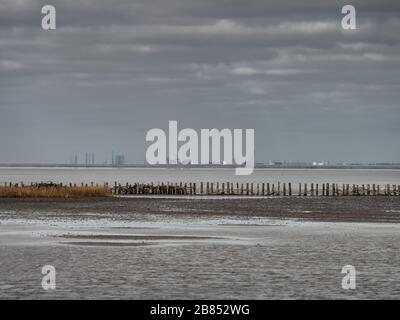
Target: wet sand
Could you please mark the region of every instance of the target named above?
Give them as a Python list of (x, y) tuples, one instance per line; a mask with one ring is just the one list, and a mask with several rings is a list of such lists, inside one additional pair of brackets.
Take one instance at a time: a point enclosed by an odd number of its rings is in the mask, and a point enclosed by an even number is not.
[(112, 197), (84, 199), (0, 199), (0, 212), (14, 214), (20, 217), (29, 216), (33, 213), (38, 212), (47, 216), (73, 216), (91, 212), (97, 214), (115, 214), (115, 216), (136, 214), (140, 215), (145, 214), (188, 215), (195, 217), (206, 217), (211, 215), (251, 217), (258, 216), (280, 219), (303, 219), (313, 221), (360, 222), (400, 222), (400, 196), (387, 197), (383, 196), (377, 197), (360, 197), (273, 197), (261, 199), (225, 199), (221, 197), (211, 197), (207, 199), (188, 198), (184, 199), (165, 198), (159, 199), (134, 197), (118, 198)]
[[(400, 197), (349, 198), (286, 198), (235, 200), (117, 199), (112, 198), (91, 200), (20, 200), (0, 199), (0, 299), (56, 299), (90, 298), (106, 299), (307, 299), (333, 298), (356, 299), (363, 298), (372, 299), (383, 298), (396, 299), (400, 298), (400, 223)], [(51, 264), (57, 270), (57, 290), (46, 291), (41, 288), (41, 266)], [(344, 290), (341, 286), (342, 277), (341, 268), (348, 264), (355, 266), (357, 273), (357, 286), (355, 290)]]

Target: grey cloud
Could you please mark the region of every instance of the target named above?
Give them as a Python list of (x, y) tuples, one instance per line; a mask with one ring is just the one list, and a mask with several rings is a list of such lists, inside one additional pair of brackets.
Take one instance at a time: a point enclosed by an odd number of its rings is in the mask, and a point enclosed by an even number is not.
[[(357, 9), (358, 31), (343, 31), (340, 26), (342, 1), (326, 1), (205, 0), (107, 1), (103, 0), (51, 1), (57, 10), (57, 31), (45, 32), (40, 29), (40, 8), (48, 1), (30, 0), (3, 0), (0, 6), (0, 162), (67, 161), (71, 153), (94, 150), (98, 159), (105, 159), (113, 150), (126, 153), (130, 162), (142, 162), (145, 154), (144, 137), (147, 130), (157, 126), (167, 127), (167, 120), (177, 119), (180, 126), (197, 128), (220, 127), (256, 128), (257, 161), (272, 159), (303, 160), (324, 159), (334, 161), (400, 161), (400, 152), (397, 144), (400, 116), (399, 103), (400, 29), (398, 1), (351, 1)], [(377, 146), (382, 139), (385, 143)]]

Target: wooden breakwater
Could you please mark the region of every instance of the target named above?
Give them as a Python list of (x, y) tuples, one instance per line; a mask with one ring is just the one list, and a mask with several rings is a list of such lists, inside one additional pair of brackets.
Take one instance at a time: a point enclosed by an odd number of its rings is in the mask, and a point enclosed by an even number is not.
[(311, 183), (300, 183), (294, 184), (289, 182), (265, 183), (200, 182), (196, 183), (186, 182), (131, 183), (122, 184), (115, 182), (112, 186), (107, 183), (102, 184), (94, 183), (60, 183), (45, 182), (25, 184), (9, 182), (11, 183), (0, 183), (0, 188), (23, 188), (27, 187), (40, 188), (67, 188), (104, 187), (111, 195), (204, 195), (211, 196), (215, 195), (244, 196), (343, 196), (400, 196), (400, 184), (386, 184), (382, 185), (376, 184), (348, 184), (326, 183), (319, 184)]
[(214, 195), (219, 195), (262, 196), (400, 196), (400, 185), (390, 184), (381, 185), (375, 184), (364, 184), (360, 185), (356, 184), (341, 184), (331, 183), (315, 184), (299, 183), (295, 185), (291, 183), (240, 183), (222, 182), (178, 183), (163, 182), (161, 183), (138, 183), (121, 185), (116, 183), (110, 188), (110, 192), (115, 195)]

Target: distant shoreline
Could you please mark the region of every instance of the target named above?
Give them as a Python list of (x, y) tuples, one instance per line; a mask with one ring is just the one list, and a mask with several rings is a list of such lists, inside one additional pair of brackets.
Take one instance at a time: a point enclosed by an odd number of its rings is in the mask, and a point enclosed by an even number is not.
[[(158, 165), (154, 166), (135, 164), (129, 164), (116, 166), (114, 165), (103, 165), (99, 164), (91, 165), (81, 165), (59, 164), (33, 164), (25, 163), (23, 164), (0, 164), (0, 168), (22, 168), (20, 169), (29, 168), (54, 168), (99, 169), (105, 168), (110, 169), (232, 169), (237, 167), (230, 165)], [(400, 164), (365, 164), (343, 165), (325, 165), (321, 166), (307, 165), (299, 165), (284, 164), (280, 165), (255, 165), (255, 169), (313, 169), (317, 170), (332, 169), (400, 169)]]

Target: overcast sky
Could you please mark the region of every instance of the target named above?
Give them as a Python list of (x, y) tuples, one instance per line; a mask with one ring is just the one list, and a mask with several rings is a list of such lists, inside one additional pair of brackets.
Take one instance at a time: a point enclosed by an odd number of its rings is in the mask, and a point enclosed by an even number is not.
[[(77, 152), (82, 163), (85, 151), (94, 151), (98, 163), (110, 162), (112, 151), (125, 154), (129, 162), (143, 163), (145, 156), (145, 133), (152, 128), (167, 128), (169, 120), (178, 120), (178, 128), (255, 128), (256, 161), (281, 160), (302, 161), (325, 160), (333, 162), (400, 162), (400, 0), (329, 1), (210, 0), (0, 0), (0, 162), (69, 162), (72, 155)], [(57, 31), (41, 30), (41, 7), (52, 3), (57, 9)], [(352, 3), (357, 9), (357, 30), (341, 30), (341, 6)]]

